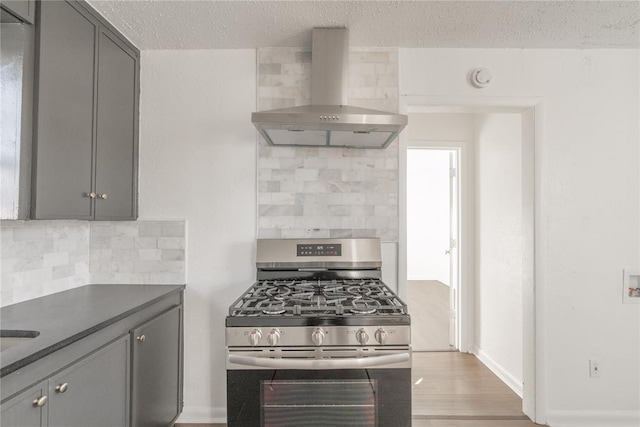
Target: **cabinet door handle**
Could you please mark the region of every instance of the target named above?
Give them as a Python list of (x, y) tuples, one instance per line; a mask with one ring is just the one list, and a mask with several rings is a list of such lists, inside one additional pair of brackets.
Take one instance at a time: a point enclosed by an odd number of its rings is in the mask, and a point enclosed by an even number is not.
[(64, 393), (67, 391), (68, 387), (68, 383), (64, 383), (59, 385), (58, 384), (55, 388), (55, 391), (59, 393)]
[(87, 197), (91, 199), (95, 199), (96, 197), (96, 193), (94, 192), (90, 192), (85, 194), (85, 197)]
[(48, 396), (43, 396), (39, 398), (38, 398), (33, 401), (33, 406), (36, 407), (43, 407), (46, 403), (48, 398), (46, 397)]
[(106, 193), (102, 193), (97, 196), (100, 199), (105, 200), (107, 199), (107, 195)]
[(147, 337), (143, 334), (144, 335), (137, 336), (136, 339), (137, 341), (144, 342), (146, 338)]

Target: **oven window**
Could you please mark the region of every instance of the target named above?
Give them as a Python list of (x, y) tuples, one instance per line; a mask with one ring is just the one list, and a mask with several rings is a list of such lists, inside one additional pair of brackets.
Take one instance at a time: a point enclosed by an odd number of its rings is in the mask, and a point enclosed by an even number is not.
[(261, 382), (261, 414), (263, 427), (299, 427), (303, 426), (324, 427), (344, 427), (357, 426), (376, 427), (376, 420), (377, 380), (336, 380), (326, 381), (292, 380), (283, 381), (271, 380)]

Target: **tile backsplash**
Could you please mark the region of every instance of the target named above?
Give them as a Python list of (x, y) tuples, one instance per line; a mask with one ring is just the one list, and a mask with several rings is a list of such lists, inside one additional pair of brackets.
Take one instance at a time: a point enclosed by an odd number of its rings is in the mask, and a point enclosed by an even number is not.
[[(258, 167), (259, 219), (259, 238), (336, 237), (378, 237), (386, 241), (398, 241), (398, 144), (397, 140), (385, 149), (355, 149), (332, 147), (271, 147), (260, 137)], [(259, 110), (265, 110), (310, 104), (311, 52), (296, 48), (259, 48)], [(349, 55), (349, 105), (388, 111), (398, 111), (398, 49), (351, 48)]]
[(137, 222), (95, 222), (91, 224), (90, 237), (90, 267), (92, 283), (106, 283), (175, 284), (184, 283), (185, 277), (185, 221), (139, 221)]
[(0, 302), (2, 306), (77, 287), (90, 283), (89, 258), (89, 247), (90, 229), (88, 221), (0, 221), (1, 245), (0, 267), (1, 271)]
[(89, 284), (105, 283), (150, 284), (185, 284), (185, 232), (186, 224), (184, 220), (165, 221), (102, 222), (56, 220), (52, 221), (0, 221), (1, 246), (0, 267), (1, 280), (0, 289), (0, 307), (45, 295)]

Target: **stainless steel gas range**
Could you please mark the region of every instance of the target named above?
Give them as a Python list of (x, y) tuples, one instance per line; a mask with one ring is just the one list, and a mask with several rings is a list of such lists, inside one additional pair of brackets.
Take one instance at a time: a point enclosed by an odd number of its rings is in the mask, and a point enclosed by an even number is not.
[(406, 305), (381, 279), (381, 251), (379, 239), (272, 239), (258, 240), (257, 255), (257, 281), (230, 306), (226, 322), (227, 422), (229, 427), (357, 426), (402, 427), (411, 425), (411, 368), (410, 319)]

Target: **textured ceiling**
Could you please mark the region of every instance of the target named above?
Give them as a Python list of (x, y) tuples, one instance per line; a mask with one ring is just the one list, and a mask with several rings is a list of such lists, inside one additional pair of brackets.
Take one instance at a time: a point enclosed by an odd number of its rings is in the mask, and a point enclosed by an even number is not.
[(269, 47), (308, 47), (311, 43), (311, 28), (316, 27), (347, 27), (350, 31), (350, 46), (454, 48), (640, 48), (640, 0), (611, 1), (302, 1), (128, 0), (89, 0), (89, 2), (141, 49), (227, 49)]

